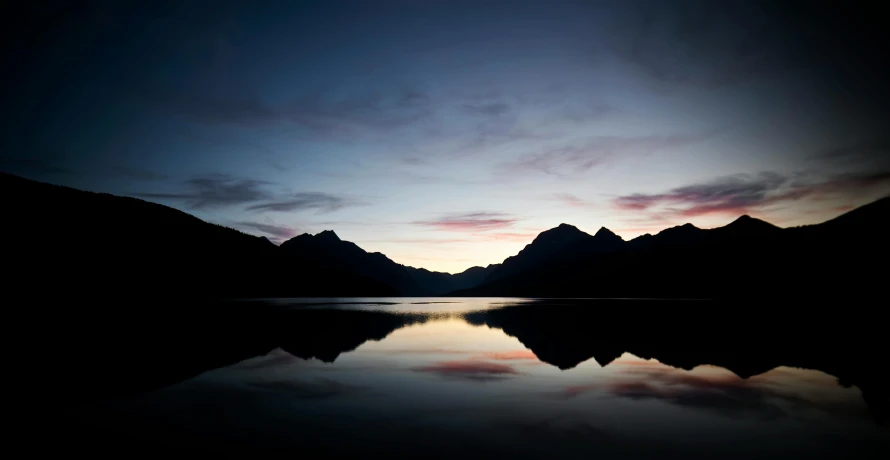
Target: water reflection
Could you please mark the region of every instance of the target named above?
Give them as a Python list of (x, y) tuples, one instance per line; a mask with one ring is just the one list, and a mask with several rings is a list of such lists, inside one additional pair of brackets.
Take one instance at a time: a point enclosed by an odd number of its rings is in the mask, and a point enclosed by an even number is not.
[[(697, 326), (676, 320), (676, 310), (650, 313), (650, 321), (625, 328), (636, 312), (616, 313), (605, 303), (523, 303), (515, 306), (487, 305), (485, 309), (422, 310), (427, 304), (407, 304), (393, 312), (361, 302), (326, 309), (316, 304), (276, 309), (265, 322), (252, 325), (267, 345), (247, 360), (240, 353), (225, 367), (218, 355), (203, 374), (160, 390), (109, 401), (77, 416), (105, 410), (133, 419), (153, 421), (147, 433), (163, 427), (191, 439), (204, 437), (249, 446), (320, 448), (340, 454), (476, 456), (563, 457), (643, 457), (673, 455), (708, 458), (805, 455), (811, 457), (867, 457), (890, 452), (888, 429), (873, 422), (886, 416), (886, 371), (874, 365), (877, 353), (852, 342), (843, 346), (809, 342), (807, 347), (765, 334), (741, 350), (732, 333), (696, 330)], [(227, 335), (227, 343), (252, 341), (255, 334)], [(845, 389), (838, 379), (856, 386)]]

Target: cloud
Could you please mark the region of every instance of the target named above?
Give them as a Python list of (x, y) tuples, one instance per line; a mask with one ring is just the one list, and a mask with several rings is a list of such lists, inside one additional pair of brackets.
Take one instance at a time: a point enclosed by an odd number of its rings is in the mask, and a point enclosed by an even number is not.
[[(270, 183), (258, 180), (238, 178), (223, 174), (217, 174), (192, 178), (183, 183), (186, 190), (178, 192), (142, 192), (130, 194), (142, 198), (181, 201), (190, 209), (207, 209), (247, 205), (246, 210), (262, 212), (289, 212), (307, 210), (315, 210), (319, 213), (333, 212), (345, 207), (362, 205), (366, 203), (354, 199), (320, 192), (304, 192), (282, 195), (265, 189)], [(274, 228), (253, 226), (252, 228), (271, 234), (281, 234), (281, 231), (269, 232)], [(249, 222), (241, 222), (242, 226)]]
[(253, 230), (263, 233), (269, 236), (271, 241), (278, 242), (289, 239), (297, 235), (299, 232), (295, 229), (291, 227), (278, 225), (269, 223), (245, 221), (234, 222), (235, 226), (242, 229)]
[(480, 381), (499, 380), (513, 376), (519, 373), (510, 365), (498, 363), (492, 363), (480, 360), (468, 359), (469, 360), (445, 361), (414, 369), (415, 371), (433, 373), (441, 376)]
[[(599, 66), (617, 65), (626, 79), (637, 77), (638, 82), (659, 93), (720, 89), (732, 85), (756, 84), (764, 80), (779, 81), (800, 88), (816, 85), (860, 106), (861, 111), (872, 101), (886, 100), (887, 91), (880, 83), (887, 80), (888, 69), (882, 58), (888, 51), (886, 41), (879, 38), (878, 32), (881, 28), (878, 11), (858, 3), (818, 2), (775, 2), (754, 0), (739, 2), (624, 2), (614, 10), (598, 35), (601, 39), (591, 43), (593, 64)], [(770, 92), (753, 93), (752, 97), (773, 98)]]
[(813, 156), (813, 159), (839, 163), (863, 163), (869, 165), (880, 164), (884, 167), (890, 166), (890, 137), (877, 137), (822, 151)]
[[(807, 35), (794, 26), (806, 23), (796, 18), (786, 18), (781, 14), (764, 14), (763, 6), (755, 2), (734, 2), (718, 5), (707, 2), (697, 2), (674, 8), (658, 2), (643, 2), (637, 4), (640, 8), (627, 17), (609, 23), (620, 30), (606, 32), (606, 36), (614, 36), (616, 41), (604, 40), (594, 54), (594, 58), (614, 57), (651, 84), (655, 90), (681, 90), (689, 88), (703, 88), (710, 89), (742, 83), (758, 77), (772, 75), (802, 66), (819, 53), (813, 52), (813, 45), (823, 45), (815, 40), (799, 40)], [(781, 7), (769, 8), (774, 13), (780, 13)]]
[(270, 193), (262, 189), (266, 182), (248, 179), (239, 179), (225, 174), (218, 174), (193, 178), (186, 181), (184, 185), (190, 190), (174, 193), (134, 193), (133, 196), (151, 199), (161, 199), (183, 201), (190, 209), (200, 209), (224, 207), (268, 200), (273, 197)]
[(618, 197), (615, 201), (616, 206), (624, 210), (646, 210), (653, 206), (665, 203), (691, 205), (682, 212), (688, 215), (706, 214), (710, 212), (725, 210), (735, 211), (740, 210), (745, 210), (752, 206), (762, 204), (772, 199), (769, 194), (777, 190), (787, 183), (789, 179), (782, 175), (775, 173), (762, 173), (756, 176), (746, 175), (738, 175), (722, 177), (708, 183), (690, 185), (676, 188), (661, 194), (635, 194)]
[(636, 400), (657, 399), (674, 405), (716, 413), (721, 415), (739, 418), (751, 417), (762, 420), (770, 420), (783, 417), (787, 414), (780, 405), (790, 403), (800, 405), (811, 405), (812, 403), (793, 393), (786, 392), (769, 385), (762, 385), (753, 380), (745, 380), (733, 375), (715, 376), (704, 376), (674, 369), (652, 367), (626, 372), (634, 378), (609, 383), (604, 389), (614, 396)]
[(483, 354), (482, 356), (488, 359), (503, 361), (528, 360), (538, 361), (537, 356), (530, 350), (525, 349), (521, 350), (517, 350), (501, 352), (491, 352)]
[(173, 97), (167, 96), (162, 99), (163, 108), (207, 123), (220, 124), (233, 124), (253, 126), (273, 126), (281, 124), (295, 126), (301, 129), (303, 134), (316, 136), (354, 139), (358, 136), (374, 136), (383, 131), (393, 131), (412, 125), (425, 119), (434, 114), (429, 96), (415, 90), (397, 89), (385, 95), (377, 91), (365, 91), (344, 95), (336, 95), (324, 92), (316, 92), (279, 104), (268, 103), (258, 98), (246, 96), (238, 97), (233, 96), (234, 92), (221, 96), (204, 92), (181, 93)]
[(336, 211), (346, 207), (363, 205), (364, 203), (360, 201), (331, 194), (315, 192), (300, 192), (292, 195), (285, 199), (252, 205), (247, 207), (247, 210), (258, 211), (290, 212), (295, 211), (310, 210), (314, 209), (319, 213), (327, 213)]
[(586, 201), (572, 194), (566, 193), (557, 193), (553, 195), (553, 198), (564, 203), (569, 206), (574, 207), (585, 207), (589, 204)]
[(458, 214), (443, 216), (437, 219), (424, 221), (418, 221), (412, 222), (416, 225), (424, 226), (446, 231), (467, 232), (482, 231), (505, 228), (512, 226), (518, 219), (510, 217), (509, 215), (503, 213), (481, 212)]
[(592, 392), (600, 388), (600, 384), (583, 384), (579, 385), (568, 386), (561, 391), (554, 393), (548, 393), (548, 395), (561, 399), (571, 399), (586, 393)]
[(652, 135), (631, 137), (609, 136), (597, 136), (589, 138), (578, 145), (568, 145), (556, 147), (524, 155), (517, 160), (500, 165), (508, 172), (537, 172), (560, 176), (564, 176), (585, 172), (614, 158), (630, 155), (638, 155), (687, 146), (705, 140), (709, 135), (674, 134), (676, 135)]
[(890, 190), (890, 171), (880, 172), (841, 173), (825, 177), (808, 174), (786, 175), (770, 172), (724, 176), (709, 182), (678, 187), (659, 194), (632, 194), (617, 197), (613, 203), (616, 208), (626, 211), (650, 211), (658, 207), (669, 207), (663, 211), (652, 211), (656, 215), (661, 212), (661, 218), (665, 220), (672, 216), (690, 217), (715, 213), (742, 214), (780, 203), (805, 199), (815, 199), (854, 198), (863, 193), (880, 189)]

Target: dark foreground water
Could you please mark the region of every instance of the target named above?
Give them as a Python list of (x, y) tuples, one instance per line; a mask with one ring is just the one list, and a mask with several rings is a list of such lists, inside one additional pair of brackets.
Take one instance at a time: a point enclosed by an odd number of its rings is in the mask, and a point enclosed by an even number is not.
[[(869, 350), (841, 348), (823, 333), (792, 334), (787, 325), (740, 331), (711, 323), (670, 324), (679, 315), (663, 313), (676, 304), (645, 304), (646, 309), (659, 308), (661, 318), (631, 303), (545, 303), (511, 299), (315, 299), (266, 301), (261, 304), (272, 310), (269, 321), (244, 321), (243, 330), (229, 329), (195, 351), (168, 368), (162, 360), (121, 364), (141, 370), (126, 383), (152, 382), (148, 391), (125, 391), (113, 397), (88, 398), (64, 408), (44, 428), (45, 433), (74, 429), (77, 447), (89, 449), (124, 442), (132, 447), (207, 448), (231, 453), (239, 449), (259, 455), (287, 449), (302, 458), (340, 454), (464, 458), (890, 458), (890, 432), (885, 421), (887, 396), (885, 363)], [(610, 314), (616, 309), (638, 309), (639, 313)]]

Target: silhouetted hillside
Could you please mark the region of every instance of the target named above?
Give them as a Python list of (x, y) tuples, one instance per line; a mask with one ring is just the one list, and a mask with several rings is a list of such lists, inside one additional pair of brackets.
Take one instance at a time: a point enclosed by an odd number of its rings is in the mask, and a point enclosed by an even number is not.
[(403, 296), (434, 296), (478, 285), (495, 266), (471, 268), (459, 274), (451, 274), (420, 269), (396, 263), (381, 253), (369, 253), (352, 242), (343, 241), (330, 229), (314, 235), (302, 234), (282, 243), (281, 248), (285, 253), (300, 260), (304, 263), (345, 271), (374, 279), (397, 288)]
[(609, 230), (603, 227), (593, 236), (586, 233), (571, 225), (562, 223), (557, 227), (541, 233), (515, 256), (508, 257), (500, 266), (496, 268), (484, 279), (488, 283), (554, 262), (570, 260), (599, 253), (610, 252), (620, 248), (624, 242), (621, 238)]
[(36, 298), (119, 298), (123, 302), (172, 296), (211, 297), (258, 296), (394, 295), (395, 289), (373, 280), (330, 268), (295, 263), (267, 240), (207, 222), (175, 209), (133, 198), (88, 192), (36, 182), (0, 173), (0, 192), (5, 197), (4, 222), (0, 236), (3, 246), (6, 295)]
[[(818, 225), (783, 229), (745, 215), (726, 226), (708, 230), (699, 229), (689, 224), (664, 230), (656, 235), (645, 235), (625, 243), (612, 239), (599, 245), (593, 245), (594, 237), (581, 237), (550, 252), (536, 252), (533, 261), (523, 265), (506, 277), (490, 277), (485, 285), (452, 293), (461, 296), (595, 297), (746, 298), (769, 297), (800, 298), (878, 296), (886, 272), (881, 265), (890, 255), (887, 235), (890, 228), (890, 198), (885, 198)], [(514, 258), (520, 260), (535, 242)]]
[(626, 241), (603, 227), (593, 236), (565, 223), (542, 233), (521, 251), (500, 264), (472, 268), (455, 275), (400, 265), (380, 253), (370, 253), (328, 231), (297, 236), (278, 247), (265, 239), (213, 224), (168, 207), (131, 198), (80, 191), (0, 174), (0, 191), (7, 197), (6, 224), (1, 228), (9, 290), (14, 296), (159, 298), (168, 296), (235, 297), (438, 295), (558, 297), (689, 297), (694, 298), (875, 296), (883, 282), (882, 264), (890, 253), (886, 236), (890, 231), (890, 197), (876, 201), (823, 224), (783, 229), (746, 215), (723, 227), (704, 231), (688, 224)]

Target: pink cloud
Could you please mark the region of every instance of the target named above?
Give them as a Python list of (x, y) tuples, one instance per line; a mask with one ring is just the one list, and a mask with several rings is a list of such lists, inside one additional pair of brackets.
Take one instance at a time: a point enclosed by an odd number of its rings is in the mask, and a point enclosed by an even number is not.
[(414, 224), (433, 228), (438, 230), (460, 232), (470, 232), (483, 231), (506, 228), (511, 226), (518, 220), (502, 213), (482, 212), (458, 214), (444, 216), (436, 219), (424, 221), (416, 221)]
[(496, 380), (519, 374), (511, 365), (499, 363), (494, 363), (476, 359), (469, 359), (467, 360), (460, 360), (440, 362), (426, 366), (415, 368), (416, 371), (431, 373), (447, 377), (454, 377), (475, 380)]

